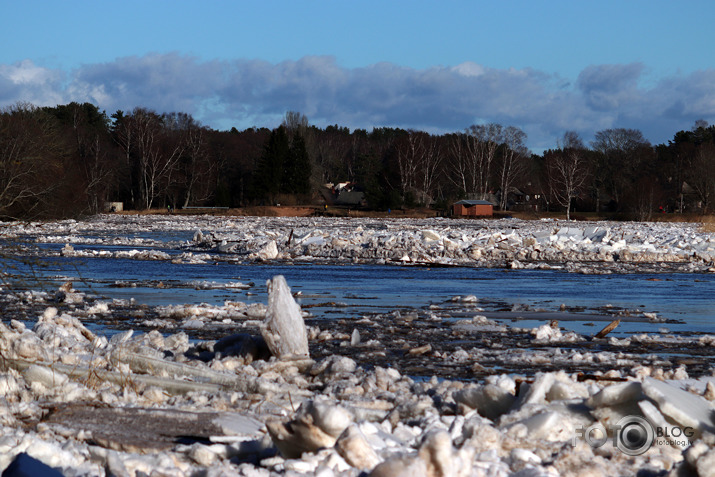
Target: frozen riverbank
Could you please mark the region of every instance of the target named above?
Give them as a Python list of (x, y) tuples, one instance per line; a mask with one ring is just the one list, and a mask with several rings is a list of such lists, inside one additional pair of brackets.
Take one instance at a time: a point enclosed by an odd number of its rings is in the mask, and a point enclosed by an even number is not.
[[(23, 453), (69, 475), (261, 475), (396, 475), (427, 476), (508, 475), (631, 475), (644, 469), (656, 474), (673, 471), (708, 476), (715, 453), (712, 370), (696, 380), (690, 378), (691, 363), (678, 365), (632, 352), (649, 345), (711, 350), (715, 337), (679, 338), (644, 335), (627, 340), (597, 339), (563, 331), (548, 324), (532, 329), (511, 328), (476, 315), (466, 319), (442, 322), (435, 314), (432, 327), (417, 326), (416, 317), (397, 314), (354, 323), (353, 333), (310, 326), (303, 332), (312, 347), (330, 341), (336, 354), (276, 358), (281, 332), (293, 336), (297, 328), (275, 332), (267, 348), (259, 336), (276, 311), (292, 309), (286, 297), (269, 299), (268, 305), (231, 303), (221, 307), (167, 307), (157, 310), (161, 320), (202, 322), (206, 326), (246, 325), (247, 334), (191, 343), (186, 333), (168, 334), (123, 332), (108, 339), (87, 329), (82, 322), (88, 315), (112, 315), (127, 304), (93, 302), (68, 286), (60, 291), (60, 309), (48, 305), (58, 297), (34, 293), (33, 300), (45, 308), (31, 329), (16, 320), (0, 324), (0, 426), (0, 470)], [(520, 362), (531, 369), (528, 374), (490, 372), (481, 380), (438, 379), (416, 380), (400, 371), (408, 360), (423, 357), (426, 363), (451, 363), (476, 375), (491, 363)], [(649, 425), (670, 431), (670, 439), (655, 439), (633, 456), (634, 443), (624, 443), (615, 424), (627, 416), (649, 419)], [(441, 329), (473, 341), (473, 349), (439, 349), (444, 338), (432, 333)], [(576, 362), (593, 364), (592, 372), (536, 371)], [(586, 429), (615, 430), (600, 446), (584, 438)], [(403, 348), (404, 360), (380, 362), (388, 343)], [(516, 353), (509, 342), (521, 338), (526, 346)], [(472, 297), (455, 297), (455, 303), (473, 304)], [(359, 355), (367, 352), (369, 366)]]
[[(67, 244), (62, 253), (67, 255), (93, 257), (126, 257), (147, 260), (175, 260), (189, 263), (211, 260), (274, 260), (347, 261), (363, 263), (383, 263), (390, 262), (483, 267), (544, 268), (556, 266), (583, 273), (658, 271), (715, 272), (715, 234), (705, 232), (695, 223), (571, 222), (550, 220), (526, 221), (513, 219), (493, 220), (297, 218), (183, 216), (142, 216), (104, 215), (81, 221), (67, 221), (48, 223), (8, 224), (2, 233), (8, 239)], [(111, 250), (116, 246), (139, 249)]]
[[(180, 300), (154, 306), (129, 298), (101, 298), (67, 284), (60, 289), (3, 289), (0, 339), (0, 470), (24, 453), (68, 475), (349, 475), (574, 475), (633, 475), (640, 470), (655, 475), (709, 475), (715, 461), (712, 368), (714, 334), (696, 330), (674, 333), (667, 328), (681, 326), (662, 317), (663, 309), (649, 302), (631, 301), (622, 308), (607, 306), (613, 295), (588, 311), (551, 302), (545, 311), (472, 295), (487, 276), (449, 283), (439, 300), (419, 304), (407, 293), (398, 306), (353, 316), (326, 294), (302, 298), (310, 358), (280, 359), (261, 340), (270, 302), (263, 286), (228, 274), (216, 281), (216, 269), (238, 269), (244, 261), (261, 270), (281, 267), (300, 276), (317, 266), (295, 267), (298, 263), (395, 263), (457, 266), (432, 271), (474, 271), (458, 267), (506, 267), (520, 270), (494, 271), (522, 287), (544, 287), (545, 275), (566, 275), (576, 291), (594, 278), (612, 281), (617, 286), (659, 290), (658, 285), (673, 283), (674, 294), (694, 296), (711, 281), (713, 237), (693, 224), (632, 224), (501, 221), (284, 219), (110, 215), (89, 220), (5, 225), (2, 238), (25, 254), (74, 264), (75, 257), (144, 270), (140, 284), (122, 273), (109, 276), (108, 284), (128, 293), (193, 290), (224, 296), (218, 303), (200, 304)], [(628, 416), (647, 419), (650, 427), (668, 431), (670, 439), (654, 439), (642, 454), (628, 455), (618, 438), (618, 423)], [(646, 276), (582, 276), (553, 271), (526, 271), (520, 268), (554, 268), (587, 273), (693, 271), (680, 282), (665, 274)], [(374, 268), (414, 272), (429, 281), (434, 277), (424, 268), (362, 266), (343, 267), (345, 278), (362, 269), (368, 281)], [(341, 297), (352, 304), (377, 301), (358, 287)], [(593, 337), (602, 326), (620, 317), (620, 328), (603, 338)], [(563, 327), (568, 319), (588, 320), (591, 328), (576, 332)], [(383, 271), (411, 290), (430, 285)], [(610, 431), (604, 443), (588, 429)], [(628, 325), (648, 330), (617, 334)]]

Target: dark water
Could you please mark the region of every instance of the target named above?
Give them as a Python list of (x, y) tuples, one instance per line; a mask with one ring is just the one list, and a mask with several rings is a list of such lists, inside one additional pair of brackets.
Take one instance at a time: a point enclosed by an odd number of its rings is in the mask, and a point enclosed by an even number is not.
[[(613, 335), (637, 332), (661, 332), (666, 329), (676, 333), (715, 333), (715, 275), (691, 274), (637, 274), (583, 275), (554, 270), (517, 270), (458, 268), (433, 268), (372, 265), (266, 264), (239, 264), (228, 262), (204, 264), (176, 264), (166, 261), (142, 261), (126, 259), (74, 258), (53, 257), (50, 263), (35, 269), (38, 274), (53, 280), (52, 286), (68, 279), (74, 280), (75, 288), (109, 299), (135, 299), (138, 304), (157, 305), (193, 303), (222, 304), (226, 301), (267, 302), (265, 280), (283, 274), (294, 292), (300, 292), (299, 301), (318, 317), (326, 319), (358, 317), (368, 313), (381, 313), (396, 310), (429, 313), (429, 305), (437, 305), (448, 313), (457, 316), (487, 315), (517, 326), (532, 327), (544, 322), (543, 316), (532, 311), (559, 312), (560, 326), (584, 333), (594, 333), (612, 319), (613, 312), (632, 309), (635, 322), (625, 320)], [(448, 300), (457, 295), (476, 295), (484, 312)], [(668, 323), (648, 323), (640, 312), (656, 313)], [(247, 289), (223, 288), (227, 284), (237, 282), (252, 285)], [(563, 303), (568, 313), (558, 311)], [(49, 244), (48, 250), (61, 247)], [(27, 270), (16, 270), (20, 274), (27, 274)]]

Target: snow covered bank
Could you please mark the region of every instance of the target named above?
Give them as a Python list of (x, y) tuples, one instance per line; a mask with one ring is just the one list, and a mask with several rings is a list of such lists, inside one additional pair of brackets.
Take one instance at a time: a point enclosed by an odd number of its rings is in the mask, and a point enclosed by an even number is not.
[(37, 242), (87, 245), (82, 251), (65, 246), (64, 254), (92, 257), (115, 256), (124, 258), (182, 260), (181, 255), (169, 256), (165, 252), (141, 250), (110, 251), (102, 248), (108, 245), (132, 247), (160, 248), (185, 252), (183, 259), (190, 263), (192, 259), (201, 260), (318, 260), (384, 263), (390, 262), (522, 268), (562, 266), (580, 272), (657, 270), (662, 269), (702, 272), (715, 270), (715, 234), (704, 232), (694, 223), (573, 222), (551, 220), (527, 221), (512, 219), (492, 220), (301, 218), (150, 216), (128, 216), (106, 215), (83, 221), (66, 221), (49, 223), (11, 224), (4, 228), (3, 235), (9, 238), (27, 238)]
[(192, 243), (198, 248), (230, 253), (246, 254), (253, 258), (264, 258), (261, 254), (268, 246), (277, 245), (277, 252), (268, 258), (294, 259), (315, 259), (413, 263), (476, 266), (543, 267), (549, 264), (568, 264), (572, 270), (586, 271), (592, 263), (629, 266), (648, 264), (663, 264), (691, 271), (715, 270), (715, 235), (699, 232), (696, 224), (594, 223), (577, 224), (572, 222), (504, 220), (498, 221), (464, 221), (444, 219), (412, 220), (278, 219), (264, 220), (246, 219), (237, 233), (222, 227), (196, 232)]

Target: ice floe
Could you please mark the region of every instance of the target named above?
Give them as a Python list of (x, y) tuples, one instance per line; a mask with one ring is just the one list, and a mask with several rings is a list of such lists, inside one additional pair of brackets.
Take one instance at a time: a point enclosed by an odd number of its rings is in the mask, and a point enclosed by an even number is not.
[(646, 267), (656, 271), (664, 267), (678, 270), (703, 272), (715, 270), (715, 236), (693, 223), (570, 222), (557, 220), (527, 221), (512, 219), (492, 220), (418, 219), (277, 218), (251, 217), (104, 215), (85, 220), (44, 223), (10, 223), (4, 228), (3, 236), (16, 240), (23, 237), (39, 243), (64, 243), (61, 253), (66, 256), (127, 258), (141, 260), (173, 260), (190, 263), (212, 260), (317, 260), (440, 264), (447, 265), (496, 266), (516, 268), (543, 268), (565, 266), (567, 270), (582, 273), (602, 273), (606, 271), (625, 271)]

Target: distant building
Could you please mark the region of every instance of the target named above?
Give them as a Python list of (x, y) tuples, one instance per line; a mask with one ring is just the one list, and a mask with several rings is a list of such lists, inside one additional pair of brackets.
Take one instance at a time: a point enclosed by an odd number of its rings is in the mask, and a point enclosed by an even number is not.
[(543, 202), (543, 195), (538, 190), (526, 189), (520, 189), (512, 186), (507, 197), (507, 209), (515, 211), (538, 211), (545, 208)]
[(489, 217), (493, 215), (493, 203), (483, 200), (460, 200), (452, 205), (452, 215), (458, 217)]

